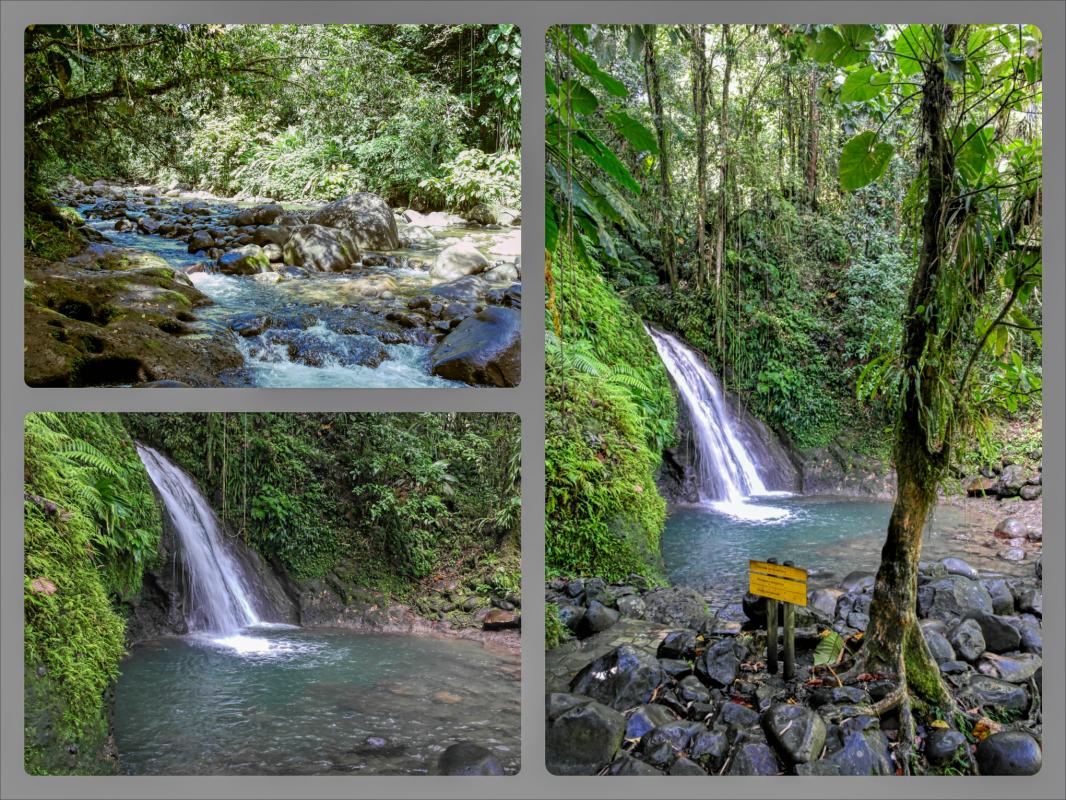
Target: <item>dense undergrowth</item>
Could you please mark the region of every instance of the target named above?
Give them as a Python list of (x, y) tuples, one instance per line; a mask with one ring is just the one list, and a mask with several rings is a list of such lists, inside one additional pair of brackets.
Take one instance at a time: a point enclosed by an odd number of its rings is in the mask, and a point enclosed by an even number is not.
[(117, 414), (28, 414), (25, 441), (25, 551), (24, 584), (26, 697), (26, 770), (32, 774), (98, 770), (105, 762), (98, 755), (106, 746), (107, 724), (104, 694), (117, 676), (119, 659), (124, 655), (125, 625), (116, 605), (138, 591), (143, 569), (153, 562), (161, 532), (161, 519), (146, 473)]
[(567, 298), (549, 313), (549, 330), (558, 321), (560, 334), (549, 333), (546, 357), (546, 563), (549, 574), (593, 574), (620, 580), (632, 573), (659, 577), (659, 540), (665, 520), (665, 503), (656, 488), (655, 477), (663, 447), (672, 441), (677, 410), (668, 376), (638, 316), (617, 297), (597, 270), (560, 248), (551, 271), (558, 296)]
[(127, 645), (123, 608), (136, 601), (146, 571), (159, 561), (162, 515), (133, 440), (159, 447), (192, 475), (230, 530), (296, 581), (330, 575), (331, 584), (380, 591), (397, 600), (415, 602), (442, 579), (460, 581), (473, 593), (505, 597), (520, 593), (520, 426), (514, 414), (150, 414), (46, 413), (26, 417), (25, 562), (26, 770), (32, 774), (108, 772), (116, 768), (109, 741), (108, 699)]

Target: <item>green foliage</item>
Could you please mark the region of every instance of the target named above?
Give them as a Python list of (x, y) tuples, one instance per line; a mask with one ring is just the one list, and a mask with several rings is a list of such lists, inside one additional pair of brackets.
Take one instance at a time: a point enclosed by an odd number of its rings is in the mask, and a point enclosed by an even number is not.
[[(516, 531), (520, 520), (519, 425), (509, 415), (374, 414), (274, 414), (129, 414), (127, 424), (141, 439), (160, 447), (196, 477), (224, 521), (251, 546), (280, 563), (294, 578), (303, 579), (339, 572), (363, 586), (404, 594), (414, 590), (419, 581), (468, 559), (470, 569), (479, 556)], [(502, 586), (515, 576), (501, 573), (497, 578)]]
[(27, 187), (46, 186), (68, 171), (85, 178), (103, 177), (186, 183), (223, 194), (269, 196), (281, 199), (330, 199), (356, 191), (373, 191), (395, 204), (416, 201), (423, 180), (440, 176), (441, 165), (468, 149), (507, 153), (519, 147), (521, 39), (514, 25), (404, 26), (315, 25), (85, 25), (28, 27), (25, 39)]
[(553, 603), (545, 603), (545, 650), (552, 650), (571, 637), (571, 633), (562, 622), (558, 613), (558, 607)]
[(593, 574), (620, 581), (630, 574), (659, 576), (659, 540), (665, 520), (665, 504), (657, 491), (654, 479), (662, 448), (672, 441), (677, 410), (667, 374), (637, 316), (613, 294), (595, 267), (559, 251), (552, 276), (565, 303), (560, 305), (562, 338), (550, 336), (546, 356), (546, 564), (550, 574)]
[(441, 176), (421, 180), (417, 186), (431, 205), (437, 205), (465, 212), (477, 204), (498, 205), (520, 207), (520, 158), (516, 152), (487, 154), (475, 149), (462, 151), (441, 167)]
[[(54, 708), (50, 738), (58, 748), (106, 729), (103, 695), (117, 676), (119, 659), (124, 655), (124, 623), (111, 604), (139, 589), (143, 569), (153, 561), (161, 532), (160, 516), (145, 471), (117, 414), (29, 414), (25, 421), (25, 534), (24, 599), (26, 660), (34, 672), (41, 666), (52, 690), (34, 700)], [(31, 739), (27, 740), (27, 763), (43, 764), (47, 753), (30, 754)], [(27, 720), (38, 718), (39, 708), (28, 708)]]

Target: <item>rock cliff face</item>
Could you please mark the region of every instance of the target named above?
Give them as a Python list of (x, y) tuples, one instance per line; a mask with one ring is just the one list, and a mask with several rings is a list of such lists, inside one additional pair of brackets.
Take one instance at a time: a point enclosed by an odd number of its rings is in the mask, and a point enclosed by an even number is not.
[[(164, 514), (164, 533), (160, 543), (160, 557), (158, 565), (145, 572), (140, 593), (128, 603), (127, 630), (127, 643), (132, 644), (165, 635), (180, 635), (189, 632), (185, 609), (187, 593), (179, 541), (171, 523)], [(234, 536), (227, 541), (234, 554), (255, 578), (258, 590), (256, 599), (260, 606), (257, 610), (265, 620), (297, 625), (300, 620), (297, 592), (289, 580), (259, 555)]]

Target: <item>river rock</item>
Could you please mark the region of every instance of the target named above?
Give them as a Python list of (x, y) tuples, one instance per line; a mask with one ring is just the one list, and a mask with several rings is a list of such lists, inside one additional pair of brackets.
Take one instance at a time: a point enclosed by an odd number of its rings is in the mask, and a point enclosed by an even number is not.
[(1010, 730), (993, 734), (979, 743), (976, 750), (976, 759), (980, 775), (1009, 775), (1013, 776), (1034, 775), (1040, 771), (1042, 764), (1042, 753), (1040, 743), (1026, 731)]
[(1026, 551), (1021, 547), (1017, 546), (1013, 546), (1004, 549), (997, 554), (1000, 559), (1012, 562), (1019, 562), (1025, 560), (1026, 556)]
[(584, 695), (620, 711), (648, 702), (656, 688), (662, 684), (665, 677), (663, 671), (653, 656), (631, 645), (625, 644), (596, 659), (581, 670), (570, 683), (572, 693)]
[(481, 746), (468, 742), (459, 742), (448, 747), (441, 755), (438, 761), (438, 773), (447, 776), (499, 776), (504, 774), (502, 764), (489, 750)]
[(991, 613), (993, 608), (991, 598), (987, 590), (978, 582), (962, 576), (954, 575), (936, 580), (919, 588), (918, 597), (919, 615), (949, 621), (960, 619), (975, 611)]
[(359, 249), (380, 250), (397, 250), (401, 245), (394, 215), (384, 200), (379, 196), (369, 192), (361, 192), (331, 202), (312, 214), (308, 219), (309, 223), (347, 231)]
[(452, 281), (467, 276), (486, 272), (491, 266), (490, 262), (473, 244), (466, 242), (458, 242), (447, 247), (438, 254), (430, 271), (430, 277), (440, 281)]
[(780, 703), (772, 706), (765, 711), (762, 717), (762, 723), (767, 732), (769, 740), (793, 763), (803, 763), (814, 760), (819, 757), (825, 742), (827, 730), (824, 720), (818, 713), (802, 705), (796, 704)]
[(841, 730), (841, 747), (831, 755), (821, 761), (832, 764), (832, 774), (847, 776), (862, 776), (893, 775), (894, 771), (888, 744), (880, 730)]
[(671, 709), (664, 705), (655, 703), (640, 706), (629, 713), (624, 734), (626, 739), (639, 739), (651, 730), (659, 726), (676, 720), (677, 716)]
[(268, 226), (273, 224), (277, 219), (285, 213), (284, 209), (281, 205), (274, 203), (260, 205), (254, 209), (254, 213), (253, 220), (256, 225), (263, 226)]
[(1028, 484), (1021, 487), (1019, 494), (1022, 500), (1029, 501), (1033, 501), (1039, 499), (1042, 494), (1042, 486)]
[(563, 603), (558, 606), (558, 615), (560, 620), (566, 627), (572, 631), (577, 631), (585, 613), (585, 607), (578, 605), (572, 605), (568, 603)]
[(873, 573), (861, 571), (853, 571), (846, 576), (841, 583), (841, 588), (847, 593), (857, 593), (872, 590), (875, 581), (875, 577)]
[(676, 759), (669, 769), (667, 774), (674, 776), (705, 776), (707, 773), (695, 761), (683, 756)]
[(294, 229), (283, 247), (284, 264), (318, 271), (337, 272), (346, 270), (359, 261), (361, 256), (358, 246), (351, 236), (344, 231), (330, 228), (316, 224), (309, 224)]
[(618, 620), (620, 616), (619, 612), (605, 605), (598, 600), (593, 600), (587, 607), (582, 622), (581, 629), (584, 634), (589, 635), (600, 632), (614, 625)]
[(1024, 538), (1028, 532), (1028, 527), (1024, 520), (1017, 517), (1008, 517), (999, 522), (994, 529), (994, 535), (999, 538), (1006, 539), (1011, 539)]
[(434, 244), (436, 240), (432, 233), (425, 228), (417, 225), (408, 225), (400, 235), (401, 240), (404, 245), (409, 248), (416, 248)]
[(521, 373), (521, 317), (519, 311), (498, 307), (490, 307), (464, 320), (437, 344), (430, 356), (432, 373), (438, 376), (475, 385), (509, 387), (518, 385)]
[(1018, 684), (1025, 683), (1041, 669), (1042, 659), (1037, 655), (1029, 653), (1023, 653), (1012, 655), (999, 655), (987, 652), (977, 664), (977, 670), (982, 674), (1008, 682)]
[(622, 743), (625, 727), (625, 718), (617, 711), (589, 698), (565, 694), (549, 695), (547, 714), (546, 753), (549, 770), (556, 775), (593, 775), (613, 760)]
[(617, 603), (618, 611), (624, 616), (636, 619), (641, 619), (644, 617), (646, 608), (643, 599), (637, 595), (630, 595), (618, 598)]
[(924, 626), (922, 629), (925, 640), (930, 652), (934, 659), (938, 664), (955, 660), (956, 653), (948, 639), (940, 633), (934, 630), (926, 629)]
[(808, 607), (809, 607), (823, 614), (831, 620), (834, 619), (839, 598), (844, 594), (840, 589), (822, 588), (810, 592), (808, 598)]
[(769, 746), (763, 743), (747, 741), (739, 744), (734, 751), (732, 763), (729, 770), (729, 775), (742, 776), (764, 776), (777, 775), (780, 769), (773, 752)]
[(962, 689), (962, 693), (981, 706), (1024, 711), (1028, 708), (1029, 701), (1027, 692), (1022, 686), (1013, 684), (991, 677), (979, 674), (972, 674)]
[(482, 620), (482, 628), (489, 631), (496, 630), (516, 629), (520, 627), (520, 619), (514, 611), (495, 608), (488, 611)]
[(691, 659), (695, 657), (697, 646), (697, 635), (695, 631), (687, 629), (669, 632), (660, 643), (656, 652), (659, 658), (676, 659)]
[(486, 280), (497, 283), (511, 283), (519, 279), (519, 275), (517, 267), (512, 264), (502, 264), (485, 272), (484, 276)]
[(263, 246), (268, 244), (272, 244), (283, 247), (288, 240), (291, 234), (291, 228), (275, 225), (264, 225), (256, 228), (252, 235), (254, 243)]
[(707, 615), (706, 601), (700, 594), (690, 587), (675, 586), (654, 589), (643, 595), (645, 606), (645, 619), (667, 625), (697, 629)]
[(738, 676), (740, 660), (737, 654), (737, 645), (731, 638), (727, 638), (710, 645), (697, 659), (695, 665), (695, 674), (708, 685), (729, 689)]
[(985, 648), (991, 652), (1000, 654), (1017, 650), (1021, 643), (1021, 636), (1015, 624), (1013, 618), (978, 612), (974, 612), (970, 616), (980, 627), (985, 643)]
[(961, 748), (966, 744), (966, 737), (958, 731), (944, 728), (934, 728), (927, 735), (924, 746), (924, 754), (929, 764), (935, 767), (945, 766), (953, 761)]
[(284, 262), (283, 248), (277, 244), (269, 243), (262, 246), (264, 254), (265, 254), (271, 263), (279, 264)]
[(612, 763), (608, 771), (608, 775), (613, 776), (631, 777), (638, 776), (662, 776), (663, 772), (628, 753), (625, 753)]
[(951, 632), (949, 640), (951, 646), (959, 657), (969, 662), (975, 662), (985, 650), (986, 645), (980, 625), (972, 619), (965, 619), (956, 626)]
[(223, 254), (217, 260), (218, 270), (226, 274), (235, 275), (252, 275), (269, 269), (270, 261), (258, 245), (249, 244)]
[(965, 561), (959, 558), (949, 557), (941, 561), (948, 575), (959, 575), (973, 580), (977, 580), (979, 576), (977, 570)]
[(189, 239), (188, 252), (194, 253), (208, 249), (215, 246), (215, 241), (211, 233), (207, 229), (193, 232)]
[(1017, 497), (1021, 489), (1026, 483), (1026, 478), (1023, 467), (1017, 464), (1012, 464), (1003, 468), (996, 488), (998, 495), (1002, 498)]
[(498, 223), (497, 215), (491, 207), (484, 203), (478, 203), (468, 210), (463, 216), (466, 221), (484, 225), (494, 225)]

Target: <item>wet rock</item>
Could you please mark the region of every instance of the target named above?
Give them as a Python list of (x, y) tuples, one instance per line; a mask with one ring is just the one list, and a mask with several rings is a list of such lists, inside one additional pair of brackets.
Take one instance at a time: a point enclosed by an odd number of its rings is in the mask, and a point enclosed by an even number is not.
[(251, 337), (258, 336), (265, 332), (271, 325), (272, 321), (270, 315), (250, 313), (251, 314), (243, 314), (233, 318), (230, 323), (230, 327), (234, 332), (243, 337)]
[(838, 600), (843, 594), (842, 590), (827, 588), (823, 588), (811, 591), (808, 597), (808, 606), (813, 609), (823, 614), (831, 620), (835, 617)]
[(656, 659), (651, 655), (628, 644), (621, 646), (590, 663), (577, 674), (571, 682), (570, 686), (572, 693), (585, 695), (620, 711), (648, 702), (656, 688), (662, 684), (665, 676)]
[(618, 611), (624, 616), (636, 619), (640, 619), (644, 617), (645, 611), (645, 603), (638, 595), (630, 595), (617, 599), (617, 605)]
[(380, 250), (397, 250), (401, 245), (394, 215), (384, 200), (373, 193), (361, 192), (334, 201), (322, 207), (308, 218), (308, 223), (342, 230), (348, 233), (359, 249)]
[(1014, 613), (1015, 601), (1014, 596), (1006, 580), (1002, 578), (992, 578), (982, 582), (991, 597), (993, 606), (993, 613), (1000, 615), (1008, 615)]
[(459, 742), (448, 747), (441, 755), (438, 761), (438, 771), (440, 775), (455, 776), (499, 776), (504, 774), (502, 764), (488, 749), (469, 742)]
[(853, 571), (846, 576), (841, 583), (841, 588), (847, 593), (857, 593), (872, 590), (875, 581), (875, 577), (873, 573), (861, 571)]
[(894, 771), (887, 741), (878, 729), (864, 731), (840, 730), (841, 739), (839, 749), (820, 761), (832, 764), (833, 771), (829, 774), (856, 776), (893, 775)]
[(827, 730), (824, 720), (819, 714), (802, 705), (796, 704), (779, 703), (766, 710), (762, 716), (762, 723), (767, 732), (768, 738), (791, 763), (803, 763), (817, 759), (820, 755), (825, 742)]
[(558, 614), (561, 622), (569, 629), (576, 632), (585, 614), (585, 608), (582, 606), (566, 604), (560, 604), (558, 607)]
[(683, 659), (691, 659), (695, 657), (697, 645), (697, 633), (692, 630), (681, 630), (668, 633), (659, 645), (657, 651), (658, 658)]
[(964, 560), (952, 557), (944, 559), (941, 561), (948, 575), (959, 575), (974, 580), (978, 580), (978, 571)]
[(672, 776), (704, 776), (708, 773), (697, 764), (697, 763), (686, 757), (679, 757), (671, 766), (667, 773)]
[(730, 741), (724, 732), (719, 730), (712, 730), (699, 733), (692, 741), (689, 752), (690, 757), (711, 771), (717, 772), (723, 765), (730, 749)]
[(1026, 556), (1025, 550), (1020, 547), (1009, 547), (999, 552), (998, 557), (1004, 560), (1012, 562), (1019, 562), (1025, 560)]
[(697, 722), (675, 720), (657, 726), (643, 735), (640, 742), (641, 748), (646, 752), (651, 752), (665, 745), (674, 754), (668, 759), (672, 761), (676, 754), (686, 749), (690, 741), (703, 730), (703, 726)]
[(1003, 468), (996, 486), (996, 492), (1000, 498), (1006, 498), (1018, 496), (1021, 489), (1026, 483), (1027, 479), (1022, 465), (1012, 464)]
[(982, 674), (1005, 681), (1009, 683), (1021, 684), (1026, 682), (1035, 675), (1042, 665), (1042, 661), (1039, 656), (1029, 653), (1023, 653), (1015, 655), (999, 655), (992, 653), (986, 653), (977, 664), (977, 670)]
[(924, 754), (929, 764), (935, 767), (944, 766), (951, 763), (967, 741), (964, 735), (956, 730), (946, 729), (932, 729), (926, 737), (924, 748)]
[(488, 631), (495, 630), (516, 629), (520, 627), (519, 616), (513, 611), (495, 608), (487, 612), (482, 621), (482, 625), (483, 629)]
[(723, 639), (709, 646), (698, 658), (695, 663), (695, 673), (703, 681), (709, 685), (728, 689), (737, 678), (740, 664), (740, 659), (736, 651), (737, 647), (732, 639)]
[(654, 728), (676, 720), (677, 716), (670, 708), (661, 704), (654, 703), (640, 706), (631, 712), (626, 723), (625, 734), (625, 739), (639, 739)]
[(269, 260), (259, 245), (249, 244), (223, 254), (217, 259), (217, 265), (220, 272), (232, 275), (253, 275), (268, 270), (270, 265)]
[(773, 752), (768, 745), (756, 742), (743, 742), (736, 747), (728, 774), (732, 775), (761, 776), (777, 775), (780, 769)]
[(1019, 495), (1023, 501), (1033, 501), (1039, 499), (1042, 495), (1042, 486), (1029, 484), (1021, 487), (1019, 491)]
[(966, 486), (966, 492), (969, 497), (982, 497), (987, 495), (994, 494), (996, 481), (990, 477), (978, 476), (969, 481)]
[(278, 225), (265, 225), (256, 228), (252, 235), (252, 241), (261, 246), (272, 244), (283, 247), (288, 240), (291, 234), (291, 229), (287, 227)]
[(980, 625), (974, 619), (965, 619), (952, 629), (949, 640), (951, 646), (959, 657), (970, 662), (975, 662), (985, 650), (986, 644)]
[(586, 636), (603, 631), (617, 623), (620, 616), (619, 612), (606, 606), (597, 600), (593, 600), (587, 607), (581, 625), (581, 630)]
[(955, 575), (936, 580), (919, 588), (919, 615), (949, 621), (960, 619), (975, 611), (992, 613), (992, 600), (988, 592), (979, 582), (960, 576)]
[(215, 246), (215, 241), (211, 233), (207, 229), (193, 232), (189, 239), (188, 252), (194, 253), (208, 249)]
[(467, 242), (459, 242), (445, 248), (436, 258), (430, 272), (432, 278), (443, 281), (452, 281), (460, 278), (485, 272), (491, 267), (490, 261), (473, 245)]
[[(663, 773), (651, 765), (627, 753), (611, 763), (608, 774), (612, 776), (661, 776)], [(564, 774), (557, 772), (553, 772), (553, 774)]]
[(1011, 590), (1015, 605), (1019, 611), (1030, 613), (1042, 617), (1042, 591), (1038, 586), (1030, 585), (1018, 585)]
[(1023, 687), (994, 678), (978, 674), (974, 674), (969, 677), (961, 692), (982, 707), (989, 706), (999, 708), (1023, 711), (1028, 707), (1028, 694)]
[(1004, 653), (1017, 650), (1021, 643), (1021, 636), (1014, 623), (1014, 618), (983, 613), (973, 613), (970, 618), (979, 625), (985, 644), (985, 648), (993, 653)]
[(284, 259), (282, 247), (276, 244), (269, 243), (262, 246), (264, 253), (272, 264), (278, 264), (282, 263)]
[(518, 311), (491, 306), (463, 321), (436, 346), (431, 354), (432, 373), (438, 376), (471, 384), (505, 387), (516, 386), (520, 380), (521, 368), (521, 319)]
[[(677, 688), (677, 693), (682, 700), (687, 703), (709, 703), (711, 699), (711, 695), (709, 691), (695, 675), (689, 674), (680, 679)], [(687, 664), (687, 662), (673, 662), (678, 663)]]
[(923, 628), (923, 634), (927, 645), (935, 661), (939, 664), (946, 662), (955, 660), (956, 653), (948, 639), (938, 632), (934, 630), (930, 630)]
[(256, 225), (265, 226), (271, 225), (276, 221), (278, 217), (282, 216), (285, 212), (282, 206), (275, 203), (261, 205), (254, 209), (254, 213), (253, 220)]
[(1017, 517), (1008, 517), (999, 522), (994, 529), (994, 535), (999, 538), (1006, 539), (1024, 538), (1028, 531), (1028, 527), (1024, 520)]
[(355, 241), (346, 232), (314, 224), (310, 224), (294, 229), (283, 247), (284, 264), (302, 267), (310, 270), (332, 272), (345, 271), (358, 262), (361, 254)]
[(563, 694), (549, 695), (546, 740), (546, 756), (550, 771), (556, 775), (593, 775), (613, 760), (622, 743), (625, 727), (625, 719), (621, 713), (589, 698)]
[(400, 234), (401, 241), (404, 246), (410, 248), (415, 248), (422, 247), (434, 244), (436, 240), (434, 236), (430, 231), (423, 227), (415, 225), (408, 225)]
[(517, 268), (511, 264), (503, 264), (486, 271), (484, 274), (485, 279), (492, 282), (501, 283), (510, 283), (518, 280), (519, 276)]
[(494, 225), (498, 223), (497, 215), (490, 206), (484, 203), (478, 203), (466, 212), (463, 216), (466, 221), (484, 225)]
[(727, 702), (722, 704), (714, 720), (715, 726), (728, 728), (735, 733), (757, 727), (760, 721), (759, 713), (753, 709), (740, 703), (732, 702)]
[(697, 628), (707, 614), (706, 602), (698, 592), (688, 587), (668, 587), (651, 590), (644, 595), (646, 619), (666, 625), (675, 625), (680, 627)]
[(992, 734), (977, 745), (976, 759), (980, 775), (1008, 775), (1017, 776), (1038, 774), (1042, 765), (1042, 753), (1040, 745), (1034, 737), (1024, 731), (1014, 730)]

